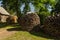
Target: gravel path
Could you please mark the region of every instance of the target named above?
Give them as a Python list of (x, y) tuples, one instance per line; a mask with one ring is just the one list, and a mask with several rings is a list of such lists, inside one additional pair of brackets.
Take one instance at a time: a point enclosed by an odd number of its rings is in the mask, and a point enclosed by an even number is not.
[(5, 38), (9, 37), (15, 33), (15, 31), (7, 31), (6, 28), (2, 28), (4, 29), (0, 29), (0, 40), (4, 39)]

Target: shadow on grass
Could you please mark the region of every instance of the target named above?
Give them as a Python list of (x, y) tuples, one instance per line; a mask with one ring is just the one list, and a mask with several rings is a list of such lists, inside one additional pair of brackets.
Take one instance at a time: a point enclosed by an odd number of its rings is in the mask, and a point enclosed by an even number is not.
[(45, 38), (50, 39), (54, 39), (55, 40), (56, 38), (57, 37), (52, 37), (52, 36), (45, 33), (44, 32), (40, 27), (36, 27), (32, 29), (30, 33), (31, 34), (36, 36)]
[(20, 28), (9, 28), (11, 29), (7, 29), (7, 31), (22, 31), (22, 29)]
[[(36, 36), (43, 37), (49, 39), (60, 40), (60, 39), (58, 39), (55, 37), (53, 37), (49, 35), (44, 33), (40, 28), (35, 28), (37, 29), (34, 29), (30, 32), (29, 33)], [(0, 28), (6, 27), (6, 26), (10, 25), (14, 27), (14, 28), (7, 29), (7, 31), (25, 31), (21, 29), (19, 24), (12, 24), (0, 23)], [(39, 29), (39, 30), (38, 31), (38, 29)]]
[(10, 26), (14, 27), (12, 28), (7, 29), (7, 31), (25, 31), (23, 30), (22, 30), (20, 25), (18, 24), (13, 24), (11, 25), (10, 23)]
[[(49, 39), (60, 40), (60, 39), (59, 39), (55, 37), (49, 36), (51, 35), (45, 34), (39, 27), (39, 31), (38, 29), (37, 31), (38, 28), (35, 29), (37, 30), (34, 30), (34, 29), (30, 32), (29, 33), (33, 35), (45, 38)], [(13, 28), (7, 29), (7, 31), (25, 31), (23, 30), (19, 27), (17, 27)], [(14, 24), (14, 26), (15, 26), (15, 25)], [(16, 24), (16, 26), (17, 26), (17, 25)]]
[(5, 23), (0, 23), (0, 28), (3, 28), (7, 26), (7, 24)]
[(58, 40), (58, 38), (52, 36), (43, 32), (43, 30), (38, 31), (40, 32), (36, 32), (34, 31), (30, 32), (30, 34), (40, 37), (41, 37), (54, 40)]
[(8, 26), (15, 27), (19, 27), (21, 26), (17, 23), (10, 24), (8, 23), (0, 23), (0, 28), (3, 28)]

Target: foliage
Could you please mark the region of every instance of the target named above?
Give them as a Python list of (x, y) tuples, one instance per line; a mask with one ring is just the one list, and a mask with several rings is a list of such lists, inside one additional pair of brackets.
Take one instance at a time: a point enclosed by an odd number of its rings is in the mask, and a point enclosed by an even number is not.
[(17, 13), (18, 15), (17, 16), (21, 15), (20, 14), (20, 8), (21, 2), (18, 0), (2, 0), (2, 4), (4, 5), (2, 5), (9, 13), (13, 14), (11, 13)]
[(31, 2), (35, 7), (36, 10), (42, 8), (44, 9), (44, 7), (45, 9), (48, 4), (52, 6), (53, 6), (57, 3), (56, 2), (55, 0), (32, 0), (32, 2)]
[[(29, 3), (32, 3), (33, 6), (34, 4), (35, 12), (37, 12), (39, 13), (39, 15), (43, 15), (46, 16), (43, 14), (44, 12), (48, 14), (45, 15), (50, 15), (47, 13), (49, 13), (48, 9), (49, 5), (53, 8), (55, 8), (56, 2), (56, 0), (2, 0), (3, 7), (9, 12), (12, 13), (16, 13), (19, 18), (21, 15), (21, 9), (20, 8), (23, 3), (25, 4), (25, 8), (24, 6), (23, 11), (24, 15), (27, 11), (30, 11), (30, 8)], [(42, 20), (44, 19), (43, 17)], [(56, 8), (57, 8), (57, 7), (56, 6)]]
[(40, 15), (41, 21), (41, 23), (42, 25), (45, 18), (46, 17), (50, 15), (50, 13), (48, 9), (49, 5), (53, 7), (55, 7), (53, 6), (57, 3), (56, 2), (55, 0), (32, 0), (32, 2), (31, 2), (34, 6), (35, 7), (35, 11), (38, 12), (39, 17)]
[(39, 13), (38, 14), (40, 18), (41, 26), (43, 24), (46, 17), (51, 15), (49, 14), (51, 13), (47, 12), (44, 11)]
[(22, 0), (22, 3), (26, 4), (25, 5), (24, 9), (23, 10), (24, 14), (26, 14), (26, 12), (30, 11), (30, 5), (29, 7), (30, 0), (24, 0), (26, 1)]
[(52, 12), (53, 13), (54, 11), (55, 14), (60, 12), (60, 0), (57, 0), (56, 4), (55, 4), (53, 9)]
[(30, 9), (29, 5), (30, 1), (28, 0), (1, 0), (4, 8), (10, 13), (13, 14), (11, 13), (16, 13), (18, 17), (19, 16), (21, 15), (21, 9), (20, 8), (23, 3), (25, 3), (25, 6), (23, 12), (26, 13), (28, 9), (29, 11)]

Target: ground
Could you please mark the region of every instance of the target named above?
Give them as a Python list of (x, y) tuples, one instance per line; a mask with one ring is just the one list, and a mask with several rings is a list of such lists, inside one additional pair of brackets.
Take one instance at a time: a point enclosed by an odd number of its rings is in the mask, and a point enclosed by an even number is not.
[[(32, 33), (25, 31), (21, 30), (18, 26), (19, 25), (14, 25), (12, 26), (8, 25), (10, 26), (8, 26), (4, 25), (0, 26), (1, 27), (3, 28), (0, 28), (0, 40), (60, 40), (55, 38), (54, 38), (42, 32), (43, 31), (37, 32), (32, 32)], [(2, 27), (3, 26), (5, 27)]]
[(0, 40), (4, 39), (5, 38), (10, 36), (15, 33), (14, 31), (10, 32), (5, 29), (7, 28), (3, 28), (1, 29), (0, 30)]

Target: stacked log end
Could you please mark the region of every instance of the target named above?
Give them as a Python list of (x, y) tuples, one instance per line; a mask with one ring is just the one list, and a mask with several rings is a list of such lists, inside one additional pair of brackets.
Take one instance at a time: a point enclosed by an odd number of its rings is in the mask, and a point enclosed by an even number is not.
[(19, 24), (23, 27), (20, 27), (24, 30), (30, 31), (36, 26), (40, 24), (40, 20), (39, 16), (35, 13), (29, 13), (31, 14), (26, 14), (19, 18), (18, 20)]
[(47, 17), (45, 20), (43, 30), (46, 31), (44, 32), (49, 34), (56, 37), (60, 37), (60, 16), (49, 16), (51, 17)]

